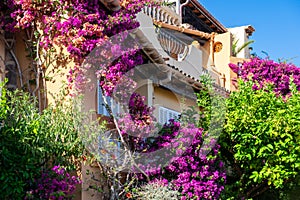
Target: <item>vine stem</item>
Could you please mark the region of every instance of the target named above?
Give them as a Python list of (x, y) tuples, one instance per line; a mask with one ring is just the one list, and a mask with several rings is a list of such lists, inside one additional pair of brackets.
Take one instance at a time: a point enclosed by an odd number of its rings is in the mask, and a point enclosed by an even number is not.
[(8, 47), (9, 52), (13, 58), (17, 66), (19, 77), (20, 85), (22, 89), (24, 87), (23, 80), (23, 76), (21, 68), (17, 58), (11, 47), (3, 35), (0, 36), (2, 37), (0, 37), (2, 41), (4, 41), (6, 46)]
[[(42, 74), (42, 70), (40, 68), (39, 59), (38, 59), (36, 63), (35, 63), (37, 71), (36, 69), (36, 86), (34, 90), (33, 89), (33, 93), (34, 95), (37, 91), (38, 92), (38, 96), (39, 102), (38, 100), (39, 107), (39, 111), (42, 112), (42, 103), (40, 87), (40, 74)], [(37, 38), (36, 54), (36, 58), (39, 58), (39, 47), (40, 40), (38, 39)]]
[(122, 143), (124, 146), (125, 150), (129, 155), (129, 156), (131, 159), (132, 163), (134, 166), (135, 167), (146, 177), (149, 182), (150, 180), (148, 176), (135, 162), (133, 158), (132, 154), (125, 141), (122, 135), (120, 128), (116, 119), (113, 115), (111, 108), (110, 108), (106, 98), (105, 97), (103, 93), (102, 92), (102, 96), (105, 106), (107, 109), (109, 113), (110, 117), (112, 117), (113, 121), (117, 131)]
[[(121, 142), (123, 145), (126, 153), (124, 154), (127, 154), (131, 160), (131, 162), (133, 165), (135, 167), (145, 176), (148, 182), (150, 182), (150, 179), (148, 175), (136, 164), (133, 158), (133, 156), (124, 139), (122, 135), (121, 130), (116, 119), (113, 115), (112, 111), (108, 103), (106, 98), (105, 97), (103, 91), (102, 94), (102, 98), (106, 108), (107, 109), (109, 114), (112, 118), (117, 131), (120, 138)], [(114, 177), (113, 184), (111, 188), (112, 196), (111, 195), (111, 200), (114, 200), (115, 192), (114, 188), (115, 182), (116, 177), (117, 179), (115, 172), (114, 173)], [(121, 193), (118, 194), (122, 194), (122, 191)]]

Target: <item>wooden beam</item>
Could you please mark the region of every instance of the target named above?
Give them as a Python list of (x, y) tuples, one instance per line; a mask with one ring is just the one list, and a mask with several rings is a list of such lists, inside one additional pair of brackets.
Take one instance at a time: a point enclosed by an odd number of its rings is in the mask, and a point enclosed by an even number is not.
[(190, 3), (189, 2), (188, 7), (193, 8), (194, 6), (194, 5)]
[(199, 14), (201, 12), (197, 9), (193, 9), (192, 12), (196, 14)]
[(207, 24), (212, 24), (211, 21), (207, 20), (203, 21)]
[(197, 16), (201, 19), (205, 19), (206, 17), (205, 16), (201, 14), (202, 15)]

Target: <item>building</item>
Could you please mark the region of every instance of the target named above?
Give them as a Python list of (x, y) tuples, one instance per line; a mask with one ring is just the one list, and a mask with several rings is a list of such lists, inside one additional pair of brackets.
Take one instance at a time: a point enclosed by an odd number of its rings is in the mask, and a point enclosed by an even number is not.
[[(147, 98), (147, 105), (156, 107), (155, 112), (160, 122), (165, 122), (169, 119), (165, 115), (173, 116), (179, 114), (183, 108), (179, 100), (184, 97), (187, 101), (185, 106), (195, 106), (195, 99), (192, 89), (197, 90), (201, 90), (201, 85), (199, 81), (201, 75), (206, 74), (210, 75), (214, 82), (215, 91), (225, 96), (233, 89), (232, 80), (236, 76), (227, 65), (232, 62), (241, 62), (242, 60), (250, 58), (250, 53), (248, 48), (244, 48), (236, 57), (232, 57), (232, 47), (234, 39), (238, 39), (238, 46), (248, 41), (254, 30), (252, 26), (245, 26), (229, 29), (226, 28), (216, 19), (196, 0), (183, 1), (170, 1), (168, 6), (162, 6), (158, 8), (145, 7), (143, 11), (139, 14), (137, 19), (140, 23), (140, 27), (134, 32), (134, 36), (141, 46), (146, 59), (152, 64), (151, 67), (144, 67), (139, 70), (143, 73), (149, 75), (143, 83), (140, 83), (138, 91)], [(99, 114), (105, 109), (98, 105)], [(185, 85), (189, 86), (191, 90), (186, 90)]]
[[(178, 117), (183, 110), (190, 106), (196, 106), (196, 98), (193, 92), (201, 90), (200, 77), (204, 74), (210, 75), (214, 82), (213, 85), (216, 93), (224, 96), (228, 95), (230, 91), (235, 89), (232, 80), (238, 76), (230, 70), (228, 64), (232, 62), (234, 63), (241, 62), (246, 59), (250, 58), (250, 52), (246, 47), (236, 58), (232, 54), (232, 46), (235, 38), (240, 39), (238, 45), (247, 42), (254, 31), (253, 27), (249, 26), (227, 29), (216, 19), (196, 0), (188, 0), (185, 2), (178, 0), (171, 2), (168, 6), (164, 6), (157, 8), (145, 7), (137, 18), (140, 23), (140, 27), (133, 32), (133, 36), (141, 46), (144, 56), (147, 61), (148, 65), (146, 66), (137, 67), (138, 75), (136, 82), (138, 83), (136, 91), (146, 97), (148, 106), (155, 106), (155, 116), (160, 123), (166, 123), (169, 119)], [(109, 115), (102, 103), (101, 92), (98, 88), (97, 94), (94, 93), (86, 95), (92, 97), (97, 95), (97, 98), (88, 99), (90, 105), (89, 109), (93, 109), (96, 101), (99, 116)], [(82, 199), (90, 199), (92, 194), (96, 199), (101, 197), (91, 191), (82, 194)], [(112, 99), (108, 99), (114, 111), (118, 112), (119, 107)]]
[[(196, 99), (193, 91), (201, 90), (202, 86), (199, 81), (200, 77), (204, 74), (209, 74), (214, 81), (214, 87), (216, 92), (225, 96), (232, 90), (234, 90), (231, 80), (237, 76), (229, 69), (228, 64), (232, 62), (240, 62), (250, 57), (249, 49), (245, 49), (236, 57), (232, 57), (232, 45), (234, 40), (233, 35), (239, 39), (240, 45), (248, 41), (254, 29), (250, 26), (227, 29), (216, 19), (196, 0), (176, 1), (168, 1), (168, 6), (162, 6), (158, 8), (145, 7), (137, 18), (140, 23), (140, 27), (134, 31), (132, 37), (134, 37), (142, 47), (143, 55), (147, 62), (149, 67), (138, 68), (139, 72), (137, 79), (138, 86), (136, 91), (147, 98), (147, 105), (155, 107), (155, 115), (160, 123), (165, 123), (171, 118), (177, 117), (183, 110), (189, 106), (196, 106)], [(36, 79), (34, 84), (30, 81), (31, 73), (35, 73), (34, 68), (28, 69), (31, 63), (27, 60), (24, 52), (25, 46), (22, 40), (22, 34), (10, 35), (2, 33), (7, 43), (0, 39), (0, 80), (3, 80), (5, 76), (9, 79), (8, 86), (10, 89), (21, 88), (25, 87), (37, 95), (48, 95), (44, 97), (40, 97), (46, 102), (39, 104), (41, 110), (51, 99), (50, 95), (37, 92), (47, 85), (48, 91), (55, 94), (60, 87), (60, 82), (66, 78), (64, 75), (55, 77), (55, 82), (44, 80)], [(86, 110), (97, 110), (97, 114), (101, 116), (108, 114), (102, 104), (100, 88), (96, 89), (87, 92), (85, 102)], [(88, 183), (84, 181), (82, 193), (77, 197), (80, 199), (102, 199), (98, 194), (94, 194), (92, 190), (88, 191), (86, 190)], [(114, 1), (107, 6), (113, 9), (119, 8), (118, 1)], [(114, 100), (108, 99), (117, 112), (119, 106), (112, 101)], [(93, 79), (94, 83), (97, 83), (97, 79)], [(106, 4), (107, 0), (102, 2)]]

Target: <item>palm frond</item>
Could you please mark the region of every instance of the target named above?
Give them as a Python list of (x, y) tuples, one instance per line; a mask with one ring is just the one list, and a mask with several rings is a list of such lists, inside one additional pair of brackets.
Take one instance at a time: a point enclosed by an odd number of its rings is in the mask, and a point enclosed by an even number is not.
[(232, 55), (235, 56), (245, 48), (254, 42), (254, 40), (250, 40), (246, 42), (239, 47), (237, 47), (238, 40), (236, 40), (233, 42), (232, 49)]

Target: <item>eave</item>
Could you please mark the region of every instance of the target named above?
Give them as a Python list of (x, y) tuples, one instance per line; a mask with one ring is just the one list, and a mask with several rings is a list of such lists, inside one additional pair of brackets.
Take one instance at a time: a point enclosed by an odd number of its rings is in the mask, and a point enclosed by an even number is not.
[[(193, 13), (201, 20), (211, 28), (212, 28), (214, 32), (219, 33), (223, 33), (227, 32), (227, 29), (214, 17), (210, 14), (208, 10), (204, 7), (196, 0), (189, 0), (188, 4), (185, 6), (187, 6), (192, 9)], [(182, 0), (181, 3), (184, 3)]]

